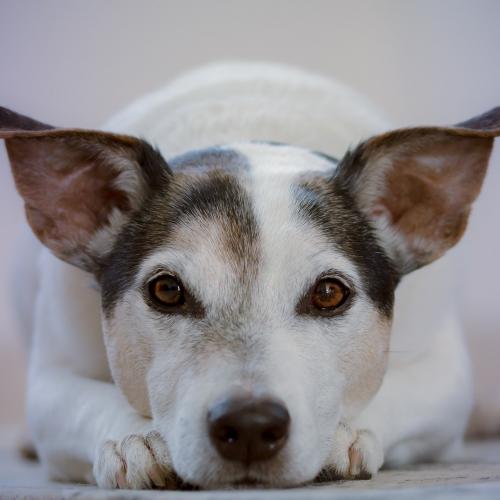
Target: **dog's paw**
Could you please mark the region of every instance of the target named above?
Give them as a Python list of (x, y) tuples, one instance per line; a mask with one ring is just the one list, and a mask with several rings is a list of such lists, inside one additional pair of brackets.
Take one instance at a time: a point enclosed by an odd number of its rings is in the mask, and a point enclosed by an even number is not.
[(144, 436), (138, 435), (130, 435), (118, 442), (110, 440), (104, 442), (98, 451), (94, 464), (93, 471), (94, 477), (99, 487), (106, 488), (135, 489), (150, 489), (154, 488), (169, 489), (176, 487), (176, 477), (170, 464), (170, 460), (166, 444), (158, 432), (152, 431)]
[(320, 480), (361, 479), (369, 479), (379, 470), (383, 463), (383, 450), (381, 444), (375, 435), (371, 431), (365, 430), (360, 430), (356, 431), (352, 429), (346, 424), (340, 422), (335, 436), (333, 449), (328, 462), (326, 466), (320, 475)]

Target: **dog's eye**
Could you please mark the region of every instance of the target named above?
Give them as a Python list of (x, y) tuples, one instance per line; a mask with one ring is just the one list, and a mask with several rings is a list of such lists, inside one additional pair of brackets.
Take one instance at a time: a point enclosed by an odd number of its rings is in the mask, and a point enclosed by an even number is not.
[(355, 295), (355, 290), (354, 285), (349, 285), (345, 283), (352, 283), (348, 278), (329, 275), (322, 275), (297, 304), (296, 308), (296, 312), (301, 315), (332, 317), (341, 314), (347, 310), (352, 302)]
[(184, 291), (182, 286), (176, 278), (171, 275), (166, 274), (155, 277), (149, 284), (149, 293), (151, 297), (157, 304), (165, 306), (176, 306), (181, 305), (185, 302), (184, 295)]
[(332, 310), (336, 309), (345, 303), (345, 302), (349, 296), (349, 290), (340, 280), (333, 278), (324, 278), (317, 283), (312, 293), (311, 300), (314, 307), (320, 310)]

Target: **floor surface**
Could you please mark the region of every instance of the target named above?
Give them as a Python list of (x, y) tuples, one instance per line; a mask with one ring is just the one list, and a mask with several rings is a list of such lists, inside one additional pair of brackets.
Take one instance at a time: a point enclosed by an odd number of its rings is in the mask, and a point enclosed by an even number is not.
[(467, 463), (453, 464), (425, 464), (398, 470), (382, 471), (371, 480), (314, 484), (306, 487), (283, 490), (265, 490), (261, 489), (213, 491), (144, 491), (100, 490), (93, 486), (85, 485), (55, 483), (48, 481), (40, 464), (22, 459), (12, 450), (0, 449), (0, 499), (87, 499), (124, 498), (128, 499), (211, 500), (219, 499), (226, 500), (350, 500), (421, 499), (444, 500), (459, 499), (500, 500), (500, 440), (494, 441), (472, 443), (468, 445)]

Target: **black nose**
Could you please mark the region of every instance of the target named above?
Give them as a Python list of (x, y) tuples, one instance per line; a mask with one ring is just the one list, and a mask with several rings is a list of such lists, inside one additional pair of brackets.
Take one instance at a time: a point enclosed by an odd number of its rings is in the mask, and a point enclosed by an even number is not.
[(243, 462), (247, 464), (251, 462), (270, 459), (280, 451), (287, 441), (290, 417), (286, 408), (282, 403), (270, 399), (230, 398), (218, 404), (209, 411), (208, 416), (209, 432), (211, 440), (220, 455), (229, 460)]

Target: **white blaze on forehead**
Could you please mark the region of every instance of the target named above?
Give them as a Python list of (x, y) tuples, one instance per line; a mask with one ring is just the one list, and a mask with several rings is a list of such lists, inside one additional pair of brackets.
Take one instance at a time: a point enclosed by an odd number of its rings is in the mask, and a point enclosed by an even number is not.
[(233, 146), (237, 151), (244, 154), (250, 167), (248, 175), (243, 182), (249, 194), (258, 228), (260, 256), (259, 291), (265, 292), (266, 298), (262, 297), (262, 303), (273, 299), (267, 295), (275, 294), (282, 290), (287, 301), (287, 306), (295, 308), (294, 300), (298, 300), (298, 296), (305, 285), (311, 285), (320, 274), (331, 269), (343, 272), (357, 281), (358, 274), (353, 263), (334, 247), (332, 243), (314, 226), (298, 215), (294, 191), (300, 180), (302, 174), (327, 174), (336, 167), (332, 162), (305, 149), (286, 146), (276, 146), (252, 143)]

